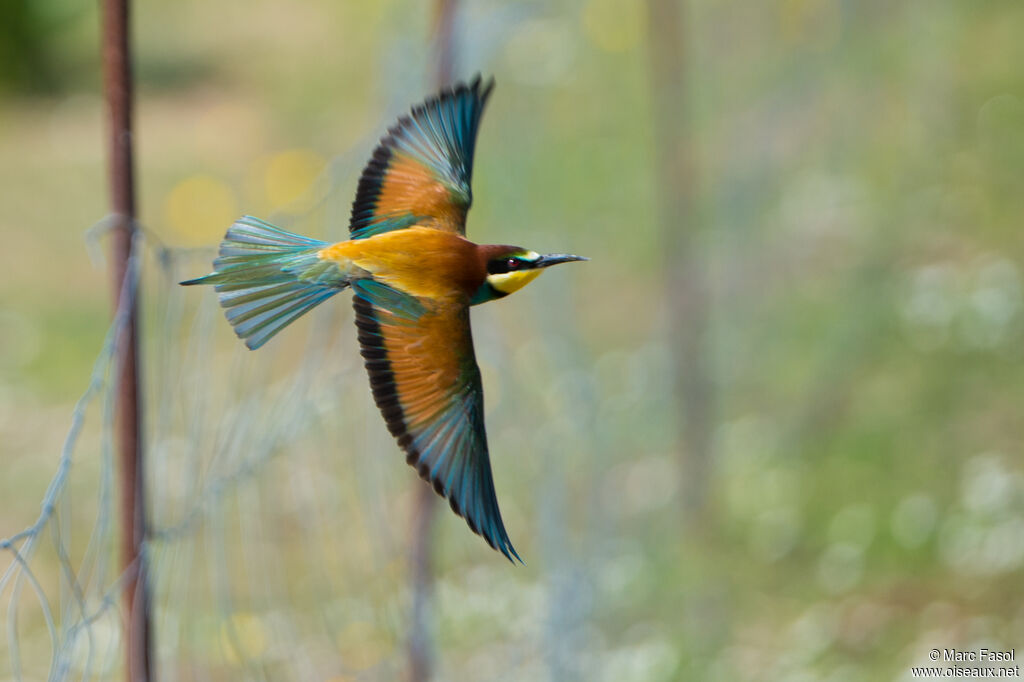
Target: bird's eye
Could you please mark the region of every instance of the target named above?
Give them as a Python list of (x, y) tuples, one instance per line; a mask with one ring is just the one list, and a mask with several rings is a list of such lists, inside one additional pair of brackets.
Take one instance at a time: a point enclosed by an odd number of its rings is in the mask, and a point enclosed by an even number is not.
[(500, 258), (490, 261), (487, 266), (487, 272), (490, 274), (502, 274), (518, 270), (522, 267), (524, 263), (522, 259), (514, 256), (508, 256), (510, 257)]

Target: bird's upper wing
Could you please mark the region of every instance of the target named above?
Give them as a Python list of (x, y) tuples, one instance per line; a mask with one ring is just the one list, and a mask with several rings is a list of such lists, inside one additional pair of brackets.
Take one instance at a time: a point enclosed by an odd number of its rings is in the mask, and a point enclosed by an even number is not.
[(474, 355), (468, 307), (463, 304), (447, 304), (416, 298), (373, 280), (363, 279), (353, 284), (358, 335), (374, 398), (390, 430), (407, 455), (407, 461), (449, 501), (453, 510), (465, 518), (470, 528), (510, 560), (519, 558), (504, 529), (494, 488), (485, 431), (481, 376)]
[(350, 221), (351, 239), (358, 239), (417, 224), (464, 235), (467, 212), (472, 202), (471, 181), (474, 151), (480, 118), (494, 83), (493, 78), (484, 84), (478, 75), (469, 85), (461, 84), (446, 90), (413, 108), (410, 114), (402, 117), (380, 142), (360, 179)]

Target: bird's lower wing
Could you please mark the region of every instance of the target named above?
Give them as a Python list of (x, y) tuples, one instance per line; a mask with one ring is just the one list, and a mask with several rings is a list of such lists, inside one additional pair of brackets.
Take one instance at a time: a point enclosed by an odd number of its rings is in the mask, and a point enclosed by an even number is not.
[(510, 560), (519, 558), (504, 529), (494, 488), (485, 431), (481, 376), (475, 360), (469, 320), (469, 309), (464, 305), (443, 305), (423, 302), (372, 280), (354, 284), (354, 303), (360, 344), (376, 402), (390, 430), (407, 455), (407, 461), (449, 501), (452, 509), (466, 520), (470, 528)]

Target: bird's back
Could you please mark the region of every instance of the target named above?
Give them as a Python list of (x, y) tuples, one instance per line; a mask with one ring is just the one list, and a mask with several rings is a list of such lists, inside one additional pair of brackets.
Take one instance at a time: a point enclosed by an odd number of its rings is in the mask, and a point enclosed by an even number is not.
[(486, 275), (485, 263), (481, 259), (477, 245), (454, 233), (423, 227), (413, 227), (379, 234), (368, 238), (343, 241), (324, 248), (319, 255), (321, 259), (335, 261), (341, 268), (354, 267), (351, 274), (357, 278), (360, 271), (380, 282), (418, 298), (440, 301), (460, 301), (469, 297), (480, 287)]

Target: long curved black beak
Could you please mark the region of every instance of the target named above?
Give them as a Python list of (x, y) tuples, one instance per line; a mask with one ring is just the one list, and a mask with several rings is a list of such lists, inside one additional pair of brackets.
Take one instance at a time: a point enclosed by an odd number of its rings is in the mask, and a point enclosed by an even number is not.
[(545, 268), (557, 264), (575, 261), (588, 261), (589, 258), (575, 255), (565, 254), (548, 254), (540, 257), (534, 264), (534, 268)]

